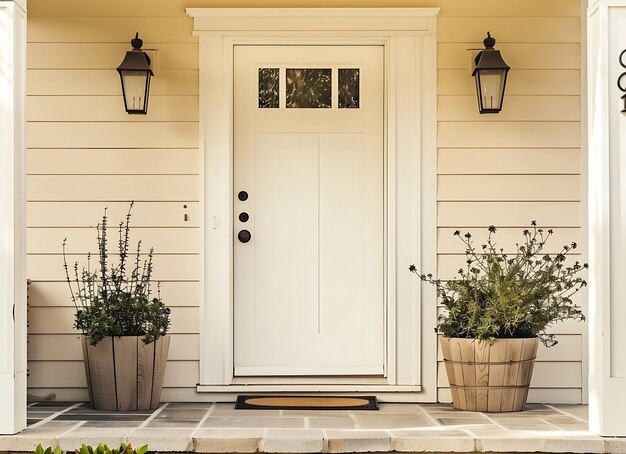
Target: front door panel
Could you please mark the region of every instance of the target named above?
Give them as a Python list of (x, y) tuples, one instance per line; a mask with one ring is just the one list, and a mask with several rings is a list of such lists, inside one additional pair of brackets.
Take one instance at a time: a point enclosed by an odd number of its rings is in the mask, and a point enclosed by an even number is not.
[[(235, 375), (384, 375), (385, 327), (384, 271), (384, 227), (383, 48), (379, 46), (237, 46), (235, 50), (234, 73), (234, 284)], [(242, 230), (250, 231), (249, 242), (245, 233), (238, 239)]]

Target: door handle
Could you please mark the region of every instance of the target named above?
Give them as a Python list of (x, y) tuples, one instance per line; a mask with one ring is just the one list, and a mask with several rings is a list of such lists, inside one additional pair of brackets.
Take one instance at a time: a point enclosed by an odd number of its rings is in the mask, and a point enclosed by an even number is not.
[(240, 242), (244, 243), (248, 243), (250, 241), (251, 237), (251, 235), (250, 231), (246, 230), (241, 230), (238, 234), (238, 238)]

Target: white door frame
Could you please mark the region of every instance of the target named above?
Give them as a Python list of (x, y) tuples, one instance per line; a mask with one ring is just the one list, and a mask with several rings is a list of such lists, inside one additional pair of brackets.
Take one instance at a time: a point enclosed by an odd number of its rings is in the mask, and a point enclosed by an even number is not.
[[(436, 320), (436, 298), (433, 289), (428, 288), (407, 271), (412, 262), (425, 271), (436, 271), (436, 140), (437, 132), (436, 67), (436, 16), (439, 8), (241, 8), (188, 8), (187, 13), (194, 18), (194, 34), (200, 38), (200, 117), (201, 201), (203, 228), (200, 339), (200, 373), (198, 391), (217, 393), (285, 391), (314, 392), (318, 391), (337, 392), (404, 393), (407, 400), (437, 401), (436, 369), (437, 341), (434, 331)], [(275, 378), (233, 377), (233, 183), (233, 54), (235, 45), (273, 45), (317, 44), (322, 45), (382, 45), (385, 49), (385, 120), (387, 167), (387, 356), (385, 377), (343, 378)]]

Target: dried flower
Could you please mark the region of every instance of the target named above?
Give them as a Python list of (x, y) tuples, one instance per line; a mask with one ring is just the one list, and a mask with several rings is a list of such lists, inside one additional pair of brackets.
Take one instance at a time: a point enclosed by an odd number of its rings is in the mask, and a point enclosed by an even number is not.
[(459, 229), (453, 233), (465, 244), (467, 269), (458, 269), (458, 277), (445, 281), (434, 279), (431, 274), (422, 275), (415, 271), (422, 280), (435, 286), (437, 294), (447, 311), (439, 317), (437, 332), (450, 337), (476, 338), (490, 341), (497, 338), (539, 337), (546, 346), (556, 345), (556, 338), (545, 330), (554, 323), (568, 319), (585, 320), (581, 308), (574, 303), (572, 297), (588, 283), (578, 275), (582, 271), (588, 269), (588, 265), (577, 262), (570, 266), (565, 265), (568, 254), (578, 245), (574, 242), (563, 247), (562, 251), (553, 256), (543, 252), (547, 239), (553, 234), (552, 228), (548, 230), (548, 236), (543, 236), (543, 229), (538, 229), (536, 221), (531, 221), (531, 229), (523, 229), (524, 242), (516, 244), (515, 253), (508, 254), (491, 239), (496, 230), (495, 226), (489, 226), (488, 242), (477, 253), (469, 232), (461, 236)]

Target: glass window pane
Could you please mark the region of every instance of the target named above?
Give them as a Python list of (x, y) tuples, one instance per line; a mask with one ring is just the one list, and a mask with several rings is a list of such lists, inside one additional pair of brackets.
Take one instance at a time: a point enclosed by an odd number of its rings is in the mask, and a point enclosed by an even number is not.
[(259, 68), (258, 73), (258, 104), (259, 108), (279, 108), (279, 68)]
[(143, 110), (144, 108), (146, 94), (149, 74), (145, 71), (124, 71), (122, 76), (123, 80), (126, 106), (127, 110)]
[(480, 70), (479, 74), (480, 91), (482, 95), (481, 101), (483, 109), (501, 109), (502, 100), (501, 96), (506, 74), (503, 70), (495, 69), (497, 70)]
[(286, 108), (331, 108), (331, 79), (332, 81), (331, 69), (286, 69)]
[(360, 76), (358, 67), (351, 69), (339, 69), (338, 72), (338, 108), (359, 108), (360, 82)]

